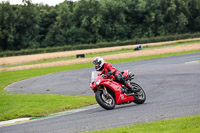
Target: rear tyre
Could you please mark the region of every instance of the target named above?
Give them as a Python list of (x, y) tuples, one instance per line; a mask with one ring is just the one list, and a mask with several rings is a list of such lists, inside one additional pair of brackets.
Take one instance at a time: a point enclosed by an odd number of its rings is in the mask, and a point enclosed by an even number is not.
[(131, 85), (135, 87), (136, 89), (140, 89), (141, 90), (133, 95), (133, 96), (135, 100), (133, 102), (137, 104), (143, 104), (144, 103), (146, 99), (146, 95), (143, 89), (141, 88), (143, 87), (141, 87), (137, 84), (133, 82), (131, 82)]
[(105, 109), (110, 110), (115, 108), (115, 101), (112, 95), (108, 92), (108, 97), (107, 99), (105, 95), (104, 95), (102, 90), (97, 90), (96, 94), (95, 92), (95, 97), (97, 102), (101, 107)]

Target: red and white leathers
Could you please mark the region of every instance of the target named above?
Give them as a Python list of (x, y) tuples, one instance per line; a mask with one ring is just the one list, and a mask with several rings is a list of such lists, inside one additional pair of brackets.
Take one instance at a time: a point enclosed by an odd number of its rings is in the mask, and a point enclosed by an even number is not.
[(114, 79), (115, 81), (115, 77), (119, 75), (120, 75), (120, 71), (119, 71), (109, 63), (107, 62), (106, 61), (101, 69), (100, 68), (100, 73), (98, 74), (102, 75), (100, 74), (105, 74), (105, 75), (109, 72), (113, 73)]
[(107, 62), (105, 62), (103, 66), (100, 70), (100, 74), (99, 72), (100, 76), (101, 74), (105, 74), (105, 75), (109, 73), (107, 72), (112, 73), (112, 75), (107, 77), (107, 78), (111, 78), (117, 82), (118, 82), (126, 86), (127, 88), (132, 90), (133, 89), (132, 86), (127, 83), (126, 82), (122, 77), (122, 75), (120, 71), (119, 71), (109, 63)]

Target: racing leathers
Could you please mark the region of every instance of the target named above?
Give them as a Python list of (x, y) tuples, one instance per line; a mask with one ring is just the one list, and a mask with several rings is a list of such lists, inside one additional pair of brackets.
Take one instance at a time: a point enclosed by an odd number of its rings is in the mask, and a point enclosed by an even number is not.
[(109, 78), (111, 78), (112, 74), (115, 81), (120, 83), (127, 87), (129, 89), (133, 92), (136, 92), (137, 90), (126, 82), (122, 77), (122, 75), (120, 71), (119, 71), (109, 63), (107, 62), (105, 62), (103, 66), (99, 71), (100, 71), (100, 75), (103, 74), (104, 74)]

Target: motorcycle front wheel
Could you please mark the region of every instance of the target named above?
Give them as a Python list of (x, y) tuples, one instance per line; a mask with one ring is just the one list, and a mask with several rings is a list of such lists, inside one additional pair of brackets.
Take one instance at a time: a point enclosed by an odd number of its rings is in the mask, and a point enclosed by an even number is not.
[(98, 104), (103, 108), (107, 110), (110, 110), (115, 108), (115, 101), (112, 95), (108, 92), (108, 97), (107, 97), (104, 95), (102, 90), (97, 90), (95, 94), (95, 97)]

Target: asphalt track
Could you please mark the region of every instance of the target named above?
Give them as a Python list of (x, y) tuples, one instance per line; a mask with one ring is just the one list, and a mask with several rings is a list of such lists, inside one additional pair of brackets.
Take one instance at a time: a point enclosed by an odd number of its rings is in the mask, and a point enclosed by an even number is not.
[[(119, 105), (113, 110), (107, 111), (100, 107), (98, 107), (83, 111), (59, 116), (37, 120), (35, 120), (15, 125), (0, 127), (0, 133), (55, 133), (78, 132), (103, 129), (133, 124), (141, 122), (146, 122), (170, 118), (200, 114), (200, 63), (194, 62), (192, 61), (200, 60), (200, 53), (194, 53), (196, 54), (191, 54), (169, 57), (148, 60), (124, 63), (113, 65), (120, 70), (130, 69), (135, 75), (135, 82), (141, 85), (144, 89), (148, 98), (145, 103), (141, 105), (132, 104), (123, 105)], [(6, 88), (6, 91), (25, 93), (45, 93), (68, 94), (74, 94), (93, 95), (92, 91), (89, 89), (90, 73), (95, 69), (91, 68), (83, 69), (78, 70), (61, 72), (38, 77), (25, 80), (12, 84)], [(45, 90), (50, 89), (50, 92)]]

